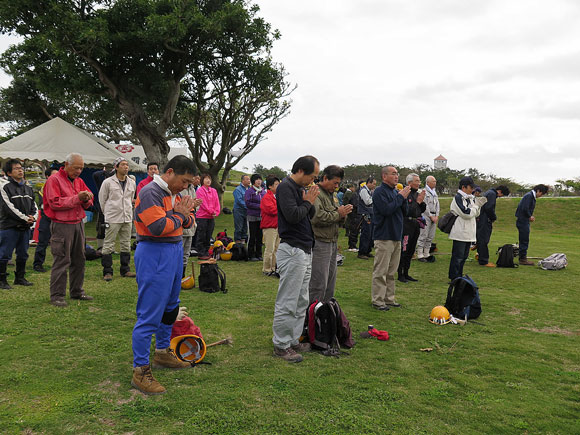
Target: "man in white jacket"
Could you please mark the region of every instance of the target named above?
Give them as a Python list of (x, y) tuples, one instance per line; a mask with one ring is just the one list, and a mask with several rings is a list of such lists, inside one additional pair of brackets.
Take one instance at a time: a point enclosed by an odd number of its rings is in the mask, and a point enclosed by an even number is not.
[(449, 278), (451, 281), (455, 278), (463, 276), (463, 266), (469, 254), (471, 243), (476, 241), (476, 219), (480, 212), (481, 206), (487, 202), (487, 198), (483, 197), (475, 198), (472, 194), (475, 187), (475, 183), (471, 177), (463, 177), (459, 183), (459, 189), (451, 203), (450, 211), (458, 216), (448, 237), (453, 241), (452, 255), (449, 267)]
[(130, 245), (133, 214), (133, 200), (136, 190), (136, 184), (132, 176), (128, 176), (129, 166), (127, 159), (120, 157), (114, 161), (115, 174), (104, 181), (99, 191), (99, 201), (104, 218), (106, 228), (101, 260), (103, 268), (103, 278), (106, 282), (113, 280), (113, 261), (112, 256), (115, 246), (115, 242), (118, 236), (120, 244), (120, 274), (124, 277), (136, 277), (135, 273), (130, 271), (131, 249)]
[(430, 255), (430, 248), (436, 232), (437, 224), (440, 211), (440, 206), (438, 196), (435, 189), (437, 180), (432, 175), (426, 177), (425, 198), (426, 209), (422, 214), (425, 219), (425, 227), (421, 229), (417, 245), (417, 259), (422, 262), (427, 262), (427, 259)]

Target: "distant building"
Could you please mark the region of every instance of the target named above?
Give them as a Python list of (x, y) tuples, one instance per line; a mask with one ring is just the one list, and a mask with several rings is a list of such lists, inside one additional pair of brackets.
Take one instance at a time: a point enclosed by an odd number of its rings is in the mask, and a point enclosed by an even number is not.
[(447, 159), (443, 156), (440, 154), (439, 156), (434, 159), (434, 168), (435, 170), (439, 169), (443, 169), (447, 168)]

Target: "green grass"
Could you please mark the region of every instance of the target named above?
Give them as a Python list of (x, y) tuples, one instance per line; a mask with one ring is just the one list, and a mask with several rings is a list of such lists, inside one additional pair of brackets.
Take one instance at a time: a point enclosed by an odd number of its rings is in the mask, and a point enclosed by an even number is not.
[[(140, 434), (341, 433), (517, 433), (580, 433), (580, 305), (578, 301), (580, 225), (580, 199), (543, 199), (537, 202), (536, 221), (532, 226), (529, 256), (546, 256), (555, 252), (566, 252), (570, 265), (565, 271), (543, 271), (532, 266), (509, 270), (480, 268), (474, 260), (466, 263), (465, 270), (480, 286), (483, 313), (476, 324), (436, 326), (427, 321), (431, 307), (445, 302), (450, 243), (441, 232), (435, 236), (439, 251), (435, 264), (413, 262), (411, 274), (421, 280), (417, 283), (397, 286), (397, 299), (404, 307), (383, 313), (370, 308), (371, 262), (356, 259), (355, 254), (346, 253), (345, 265), (338, 269), (337, 295), (359, 343), (339, 360), (308, 353), (303, 362), (294, 366), (272, 357), (271, 328), (277, 281), (261, 275), (261, 264), (222, 262), (230, 288), (227, 294), (205, 294), (196, 290), (182, 291), (182, 300), (209, 343), (232, 335), (235, 345), (210, 348), (205, 359), (212, 363), (183, 371), (154, 371), (157, 378), (169, 391), (164, 396), (146, 397), (131, 388), (131, 331), (135, 322), (136, 282), (116, 277), (111, 283), (102, 282), (100, 264), (88, 262), (84, 289), (96, 299), (92, 302), (73, 302), (63, 310), (49, 305), (48, 274), (27, 273), (36, 286), (0, 292), (0, 433), (136, 433)], [(490, 246), (492, 253), (501, 244), (518, 241), (513, 215), (518, 199), (499, 199), (498, 218)], [(390, 341), (362, 340), (357, 335), (371, 324), (390, 333)], [(232, 216), (220, 216), (215, 229), (233, 233)], [(231, 191), (225, 197), (225, 205), (232, 205)], [(442, 208), (447, 211), (450, 199), (443, 199)], [(346, 238), (340, 238), (339, 245), (346, 249)], [(94, 236), (94, 227), (89, 223), (87, 232)], [(432, 352), (420, 351), (431, 346)]]

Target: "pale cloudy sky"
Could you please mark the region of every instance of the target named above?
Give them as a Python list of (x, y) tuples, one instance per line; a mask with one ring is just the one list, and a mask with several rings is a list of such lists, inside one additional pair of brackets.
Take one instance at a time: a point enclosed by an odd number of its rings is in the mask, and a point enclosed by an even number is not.
[[(289, 169), (297, 157), (308, 153), (317, 156), (322, 164), (381, 163), (391, 162), (411, 166), (417, 163), (433, 164), (433, 157), (443, 153), (453, 169), (475, 167), (482, 171), (528, 183), (554, 183), (555, 179), (580, 177), (580, 2), (574, 0), (319, 0), (258, 0), (262, 16), (283, 34), (273, 49), (273, 58), (286, 66), (290, 81), (299, 85), (293, 96), (292, 112), (241, 165), (250, 168), (257, 163)], [(0, 35), (0, 49), (4, 49), (9, 39)], [(6, 85), (6, 77), (0, 77), (0, 84)]]

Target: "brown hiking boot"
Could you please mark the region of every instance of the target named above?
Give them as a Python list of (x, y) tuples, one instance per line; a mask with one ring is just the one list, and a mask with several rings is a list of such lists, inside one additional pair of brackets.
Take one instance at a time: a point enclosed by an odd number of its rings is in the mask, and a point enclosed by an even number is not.
[(535, 263), (531, 261), (530, 261), (525, 257), (519, 259), (519, 264), (522, 265), (528, 265), (532, 266), (536, 264)]
[(123, 277), (134, 278), (136, 277), (136, 273), (134, 272), (126, 272), (125, 274), (121, 275)]
[(156, 349), (155, 352), (153, 362), (153, 368), (163, 368), (182, 369), (192, 367), (190, 363), (179, 360), (171, 347), (166, 349), (160, 350)]
[(303, 353), (310, 352), (312, 351), (311, 344), (309, 343), (297, 343), (296, 345), (292, 345), (291, 348), (292, 349), (297, 353)]
[(151, 370), (150, 365), (145, 365), (147, 366), (135, 367), (133, 369), (133, 376), (131, 381), (131, 385), (140, 391), (146, 394), (151, 395), (164, 394), (166, 390), (153, 376)]
[(484, 267), (488, 267), (492, 268), (496, 267), (496, 264), (489, 262), (488, 263), (483, 265)]
[(302, 361), (303, 359), (302, 355), (301, 355), (297, 353), (290, 347), (286, 349), (282, 349), (277, 347), (274, 347), (274, 356), (279, 357), (285, 360), (290, 363), (298, 363)]

